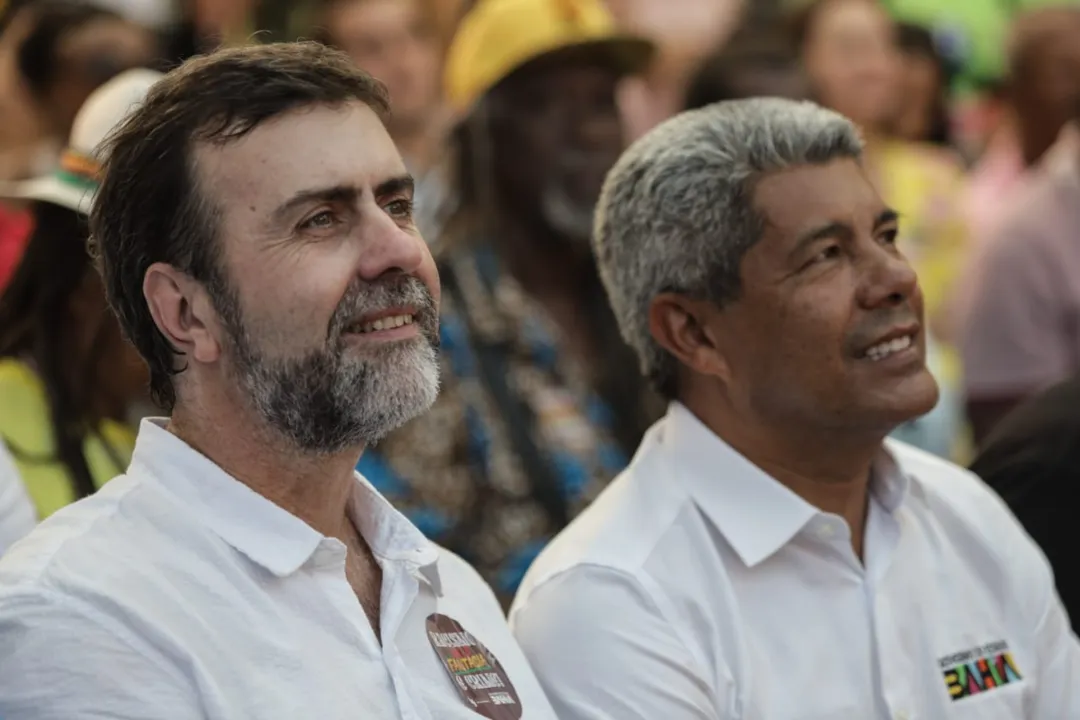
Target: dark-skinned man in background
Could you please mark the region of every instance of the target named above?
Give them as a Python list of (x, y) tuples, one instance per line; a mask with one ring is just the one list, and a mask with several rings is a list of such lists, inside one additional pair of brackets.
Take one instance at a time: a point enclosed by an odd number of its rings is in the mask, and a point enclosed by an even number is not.
[(479, 2), (463, 20), (448, 52), (446, 78), (447, 99), (461, 120), (454, 136), (457, 204), (434, 248), (444, 282), (442, 393), (433, 410), (390, 436), (362, 460), (361, 471), (394, 499), (422, 529), (476, 565), (507, 604), (533, 557), (624, 465), (653, 416), (631, 352), (620, 339), (600, 283), (589, 246), (593, 210), (604, 176), (623, 148), (623, 129), (615, 99), (620, 79), (646, 66), (653, 48), (646, 40), (620, 35), (599, 0), (491, 0)]

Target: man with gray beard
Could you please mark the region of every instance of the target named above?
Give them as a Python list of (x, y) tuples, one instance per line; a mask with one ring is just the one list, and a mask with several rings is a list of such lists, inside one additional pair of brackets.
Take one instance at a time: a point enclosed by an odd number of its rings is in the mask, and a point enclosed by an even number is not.
[(172, 417), (144, 421), (129, 470), (100, 493), (51, 517), (0, 561), (0, 717), (10, 720), (37, 718), (259, 718), (264, 720), (380, 718), (554, 718), (552, 711), (505, 624), (494, 594), (465, 562), (432, 544), (353, 469), (367, 446), (432, 405), (438, 390), (439, 277), (412, 215), (413, 183), (383, 123), (389, 111), (385, 89), (341, 54), (314, 43), (239, 48), (192, 60), (164, 78), (112, 137), (91, 221), (93, 240), (110, 303), (150, 369), (152, 393)]

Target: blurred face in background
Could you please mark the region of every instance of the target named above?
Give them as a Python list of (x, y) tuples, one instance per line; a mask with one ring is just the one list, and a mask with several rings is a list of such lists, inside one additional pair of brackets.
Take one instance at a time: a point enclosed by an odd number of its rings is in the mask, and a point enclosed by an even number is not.
[[(75, 116), (85, 100), (99, 85), (126, 69), (152, 65), (158, 57), (157, 41), (152, 32), (115, 16), (95, 11), (71, 11), (76, 19), (53, 17), (57, 12), (42, 13), (31, 4), (15, 12), (0, 38), (0, 178), (28, 177), (48, 172), (55, 162), (59, 148), (66, 144)], [(58, 24), (62, 27), (54, 31), (42, 30)]]
[(929, 139), (941, 92), (942, 74), (935, 59), (921, 52), (912, 50), (903, 53), (900, 77), (899, 89), (902, 101), (899, 105), (895, 128), (896, 134), (903, 138), (915, 141), (923, 141)]
[(156, 39), (149, 30), (118, 18), (103, 17), (78, 28), (60, 40), (56, 48), (56, 68), (43, 100), (44, 109), (54, 131), (66, 137), (77, 113), (88, 96), (101, 84), (127, 69), (152, 65), (157, 55)]
[(817, 101), (845, 115), (865, 129), (878, 130), (894, 114), (898, 101), (898, 85), (900, 77), (900, 58), (895, 42), (893, 23), (881, 6), (873, 0), (823, 0), (821, 5), (814, 10), (807, 28), (803, 50), (803, 58)]
[(493, 90), (489, 99), (492, 116), (492, 140), (497, 182), (518, 211), (541, 219), (554, 231), (587, 251), (594, 209), (605, 176), (623, 149), (622, 124), (615, 97), (621, 74), (601, 58), (572, 50), (538, 59), (511, 75)]
[(392, 124), (399, 127), (416, 128), (425, 126), (441, 100), (441, 50), (434, 21), (420, 0), (339, 0), (330, 5), (325, 16), (325, 26), (331, 42), (349, 55), (357, 65), (384, 83), (388, 89), (393, 110)]
[(1080, 113), (1080, 10), (1073, 8), (1054, 8), (1036, 12), (1018, 24), (1011, 88), (1013, 104), (1018, 120), (1022, 150), (1027, 163), (1035, 163), (1055, 141), (1063, 125)]

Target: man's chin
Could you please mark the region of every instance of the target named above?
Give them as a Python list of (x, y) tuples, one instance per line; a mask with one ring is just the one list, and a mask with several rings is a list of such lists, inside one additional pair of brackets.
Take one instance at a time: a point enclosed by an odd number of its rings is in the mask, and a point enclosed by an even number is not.
[(940, 392), (937, 382), (927, 369), (908, 378), (882, 395), (876, 404), (887, 423), (897, 427), (922, 417), (934, 410), (940, 398)]
[(365, 417), (363, 424), (367, 431), (364, 441), (371, 445), (429, 410), (436, 403), (439, 387), (439, 368), (435, 351), (428, 342), (423, 343), (408, 353), (402, 353), (388, 361), (367, 388), (358, 391), (370, 395), (373, 405), (358, 414)]

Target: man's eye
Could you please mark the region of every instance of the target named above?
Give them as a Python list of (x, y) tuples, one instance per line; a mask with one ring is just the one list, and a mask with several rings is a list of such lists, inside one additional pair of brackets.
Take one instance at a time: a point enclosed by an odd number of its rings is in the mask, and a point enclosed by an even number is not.
[(898, 235), (898, 229), (891, 229), (883, 232), (881, 236), (882, 241), (890, 245), (894, 245), (897, 243)]
[(832, 259), (839, 257), (841, 253), (841, 249), (839, 245), (830, 245), (815, 255), (811, 262), (812, 264)]
[(333, 213), (329, 211), (323, 211), (304, 221), (301, 225), (301, 229), (326, 229), (334, 226), (336, 220)]
[(389, 203), (386, 207), (387, 212), (391, 215), (396, 217), (407, 218), (411, 217), (413, 209), (413, 201), (406, 199), (400, 199)]

